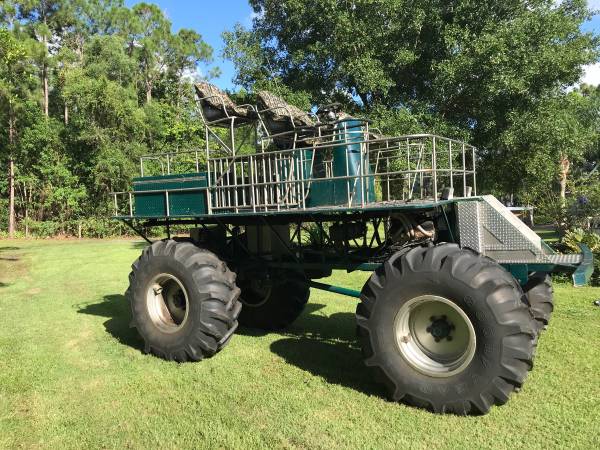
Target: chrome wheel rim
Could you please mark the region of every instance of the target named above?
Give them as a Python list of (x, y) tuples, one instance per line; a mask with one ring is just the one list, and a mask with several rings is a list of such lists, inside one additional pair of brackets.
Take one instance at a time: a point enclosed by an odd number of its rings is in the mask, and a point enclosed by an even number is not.
[(434, 377), (448, 377), (462, 372), (473, 359), (476, 347), (476, 337), (472, 322), (461, 308), (449, 299), (433, 295), (423, 295), (410, 300), (401, 307), (396, 316), (394, 326), (397, 346), (402, 356), (410, 366), (423, 374)]
[(155, 276), (148, 285), (146, 297), (146, 304), (149, 315), (154, 325), (162, 331), (166, 333), (174, 333), (183, 327), (187, 321), (189, 310), (189, 299), (186, 291), (183, 285), (179, 279), (173, 275), (162, 273)]

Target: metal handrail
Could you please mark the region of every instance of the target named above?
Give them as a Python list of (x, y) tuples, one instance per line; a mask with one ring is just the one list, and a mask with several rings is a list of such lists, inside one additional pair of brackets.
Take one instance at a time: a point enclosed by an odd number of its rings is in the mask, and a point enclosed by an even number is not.
[[(360, 205), (365, 206), (365, 198), (378, 192), (373, 183), (365, 180), (375, 179), (386, 201), (401, 195), (402, 199), (427, 198), (438, 199), (440, 187), (454, 187), (462, 184), (463, 195), (468, 196), (471, 188), (476, 194), (476, 147), (458, 140), (430, 133), (422, 133), (397, 136), (376, 136), (369, 128), (369, 121), (357, 119), (358, 123), (348, 123), (348, 118), (325, 123), (317, 121), (314, 126), (296, 126), (289, 109), (281, 106), (259, 110), (252, 105), (240, 105), (255, 112), (255, 120), (250, 120), (229, 114), (222, 96), (214, 95), (199, 99), (199, 105), (211, 98), (219, 98), (224, 116), (211, 122), (207, 120), (201, 107), (200, 115), (205, 127), (205, 147), (140, 156), (140, 173), (144, 177), (144, 163), (152, 160), (158, 161), (162, 175), (178, 174), (175, 163), (188, 155), (194, 156), (184, 162), (194, 166), (196, 173), (206, 173), (208, 187), (201, 187), (138, 191), (129, 194), (129, 211), (133, 213), (132, 198), (137, 194), (197, 191), (208, 191), (206, 200), (209, 214), (217, 210), (253, 210), (292, 208), (304, 209), (314, 183), (326, 180), (347, 182), (347, 203), (352, 206), (355, 196), (360, 195)], [(359, 149), (360, 158), (353, 162), (355, 174), (351, 174), (347, 157), (345, 175), (332, 176), (333, 161), (327, 165), (329, 150), (344, 145)], [(254, 127), (256, 153), (242, 155), (237, 154), (235, 130), (239, 124)], [(271, 134), (263, 122), (262, 114), (283, 109), (290, 117), (292, 129)], [(229, 138), (223, 137), (210, 127), (229, 120)], [(266, 150), (264, 144), (276, 140), (289, 148)], [(324, 166), (326, 178), (315, 176), (321, 170), (317, 164)], [(217, 140), (216, 146), (210, 143), (212, 138)], [(217, 149), (225, 155), (214, 155)], [(317, 159), (319, 152), (327, 152)], [(360, 130), (362, 135), (357, 134), (354, 129)], [(115, 197), (126, 193), (114, 193)]]

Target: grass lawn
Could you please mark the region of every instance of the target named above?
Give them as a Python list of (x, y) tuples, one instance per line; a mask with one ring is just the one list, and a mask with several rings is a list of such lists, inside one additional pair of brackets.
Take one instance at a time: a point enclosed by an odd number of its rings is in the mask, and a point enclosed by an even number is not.
[[(142, 354), (140, 337), (129, 327), (130, 313), (123, 297), (130, 265), (140, 252), (143, 244), (130, 241), (0, 241), (0, 448), (175, 447), (214, 448), (451, 448), (600, 448), (600, 308), (591, 305), (600, 295), (600, 288), (573, 288), (567, 285), (556, 285), (557, 306), (550, 328), (541, 338), (534, 369), (523, 389), (503, 407), (496, 407), (485, 417), (436, 416), (428, 412), (385, 401), (381, 387), (373, 383), (362, 362), (355, 338), (354, 300), (313, 290), (306, 312), (291, 328), (281, 333), (264, 334), (242, 329), (218, 356), (199, 363), (176, 364)], [(337, 273), (329, 281), (360, 289), (368, 274)]]

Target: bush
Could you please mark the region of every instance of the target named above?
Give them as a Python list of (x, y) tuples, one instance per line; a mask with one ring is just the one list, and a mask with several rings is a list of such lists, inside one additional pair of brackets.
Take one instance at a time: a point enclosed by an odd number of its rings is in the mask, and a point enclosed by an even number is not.
[[(55, 221), (39, 221), (29, 220), (29, 232), (30, 236), (43, 238), (56, 236), (60, 234), (64, 234), (65, 228), (65, 224)], [(22, 225), (20, 231), (24, 231), (24, 227)]]
[(78, 233), (78, 227), (81, 222), (81, 229), (82, 237), (93, 238), (100, 238), (120, 236), (129, 235), (133, 234), (132, 230), (121, 222), (107, 217), (90, 217), (79, 221), (75, 221), (72, 226), (72, 234), (76, 236)]
[[(38, 238), (50, 238), (59, 236), (78, 237), (79, 233), (79, 228), (81, 225), (81, 238), (98, 238), (132, 236), (137, 235), (128, 227), (121, 222), (108, 217), (88, 217), (88, 218), (77, 220), (76, 219), (64, 222), (56, 221), (38, 221), (29, 219), (26, 224), (24, 220), (17, 221), (16, 238), (23, 238), (27, 237)], [(8, 232), (4, 229), (0, 231), (0, 238), (4, 238), (8, 237)], [(28, 235), (26, 237), (25, 228), (28, 224)]]

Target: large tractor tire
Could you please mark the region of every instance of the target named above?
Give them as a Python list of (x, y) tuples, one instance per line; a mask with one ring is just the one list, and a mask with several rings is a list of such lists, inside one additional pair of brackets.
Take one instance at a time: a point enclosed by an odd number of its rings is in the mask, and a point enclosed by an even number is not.
[(540, 273), (534, 273), (523, 288), (530, 307), (531, 312), (538, 325), (538, 329), (542, 330), (546, 328), (548, 324), (554, 308), (553, 290), (551, 278), (548, 274)]
[(144, 351), (165, 359), (182, 362), (191, 360), (195, 361), (212, 356), (227, 344), (238, 325), (237, 319), (241, 309), (238, 299), (240, 292), (235, 283), (235, 276), (217, 256), (186, 241), (161, 240), (144, 249), (141, 256), (132, 266), (132, 271), (129, 277), (130, 285), (127, 292), (131, 305), (133, 318), (132, 322), (145, 342)]
[(362, 290), (356, 314), (365, 363), (372, 368), (377, 379), (385, 384), (392, 399), (440, 413), (469, 414), (486, 414), (492, 406), (506, 403), (514, 390), (522, 385), (532, 365), (536, 328), (527, 306), (522, 300), (522, 290), (512, 275), (494, 261), (452, 243), (430, 247), (419, 247), (395, 254), (373, 274)]
[(310, 293), (308, 281), (302, 273), (291, 270), (274, 270), (260, 276), (245, 277), (244, 281), (240, 281), (240, 286), (242, 291), (240, 299), (243, 305), (239, 320), (242, 326), (267, 330), (275, 330), (285, 328), (299, 317), (307, 303)]

